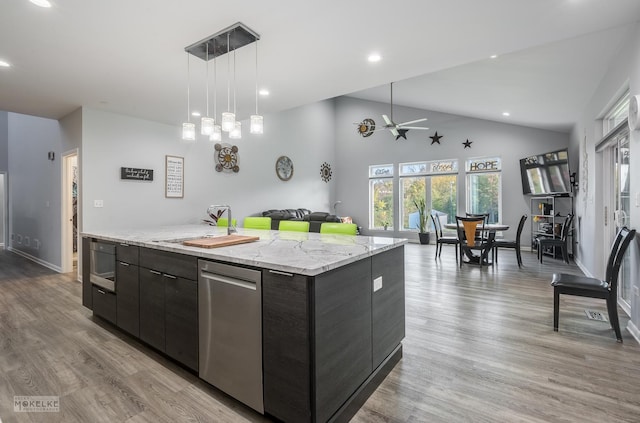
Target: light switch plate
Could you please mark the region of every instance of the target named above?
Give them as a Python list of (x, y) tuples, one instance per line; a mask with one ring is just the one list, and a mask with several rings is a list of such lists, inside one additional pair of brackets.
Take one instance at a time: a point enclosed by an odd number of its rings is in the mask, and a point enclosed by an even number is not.
[(94, 206), (95, 208), (99, 208), (103, 207), (103, 200), (94, 200)]
[(373, 280), (373, 291), (375, 292), (379, 290), (383, 287), (383, 283), (382, 276), (378, 277)]

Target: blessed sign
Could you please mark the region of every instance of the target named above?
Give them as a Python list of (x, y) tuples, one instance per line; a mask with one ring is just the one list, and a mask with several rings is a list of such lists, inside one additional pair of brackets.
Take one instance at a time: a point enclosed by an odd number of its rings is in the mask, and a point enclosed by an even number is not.
[(153, 181), (153, 170), (151, 169), (134, 168), (128, 167), (121, 167), (121, 179), (126, 180)]

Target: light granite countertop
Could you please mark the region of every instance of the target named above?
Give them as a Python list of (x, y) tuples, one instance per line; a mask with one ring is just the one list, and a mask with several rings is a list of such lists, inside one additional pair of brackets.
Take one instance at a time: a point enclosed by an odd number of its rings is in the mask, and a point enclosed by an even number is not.
[(218, 248), (205, 248), (186, 246), (181, 243), (185, 240), (226, 235), (226, 229), (202, 224), (193, 225), (170, 226), (138, 230), (111, 230), (83, 232), (82, 237), (92, 237), (105, 240), (195, 256), (203, 258), (310, 276), (315, 276), (388, 250), (399, 247), (407, 243), (406, 239), (379, 237), (340, 235), (299, 232), (256, 230), (237, 228), (237, 234), (242, 235), (260, 236), (259, 241)]

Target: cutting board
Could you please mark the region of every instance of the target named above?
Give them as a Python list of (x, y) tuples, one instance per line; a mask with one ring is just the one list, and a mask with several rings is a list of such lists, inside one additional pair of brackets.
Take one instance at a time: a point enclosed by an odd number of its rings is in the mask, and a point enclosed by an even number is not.
[(191, 246), (205, 248), (213, 248), (222, 247), (256, 241), (261, 239), (257, 236), (236, 235), (232, 234), (233, 235), (218, 236), (184, 241), (182, 245)]

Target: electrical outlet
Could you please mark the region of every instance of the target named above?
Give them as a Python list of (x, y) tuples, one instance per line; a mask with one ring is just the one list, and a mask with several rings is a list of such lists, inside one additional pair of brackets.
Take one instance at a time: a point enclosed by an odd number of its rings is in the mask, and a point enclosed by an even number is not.
[(34, 239), (33, 241), (34, 245), (34, 249), (38, 251), (41, 244), (39, 240), (38, 239)]
[(382, 276), (378, 277), (373, 280), (373, 291), (375, 292), (379, 290), (383, 287), (383, 280)]
[(25, 236), (24, 239), (24, 245), (27, 247), (31, 246), (30, 245), (30, 238), (27, 236)]
[(22, 235), (18, 234), (17, 236), (17, 240), (18, 244), (22, 244), (22, 239), (23, 239)]
[(103, 206), (103, 200), (94, 200), (94, 207), (97, 208), (102, 208)]

